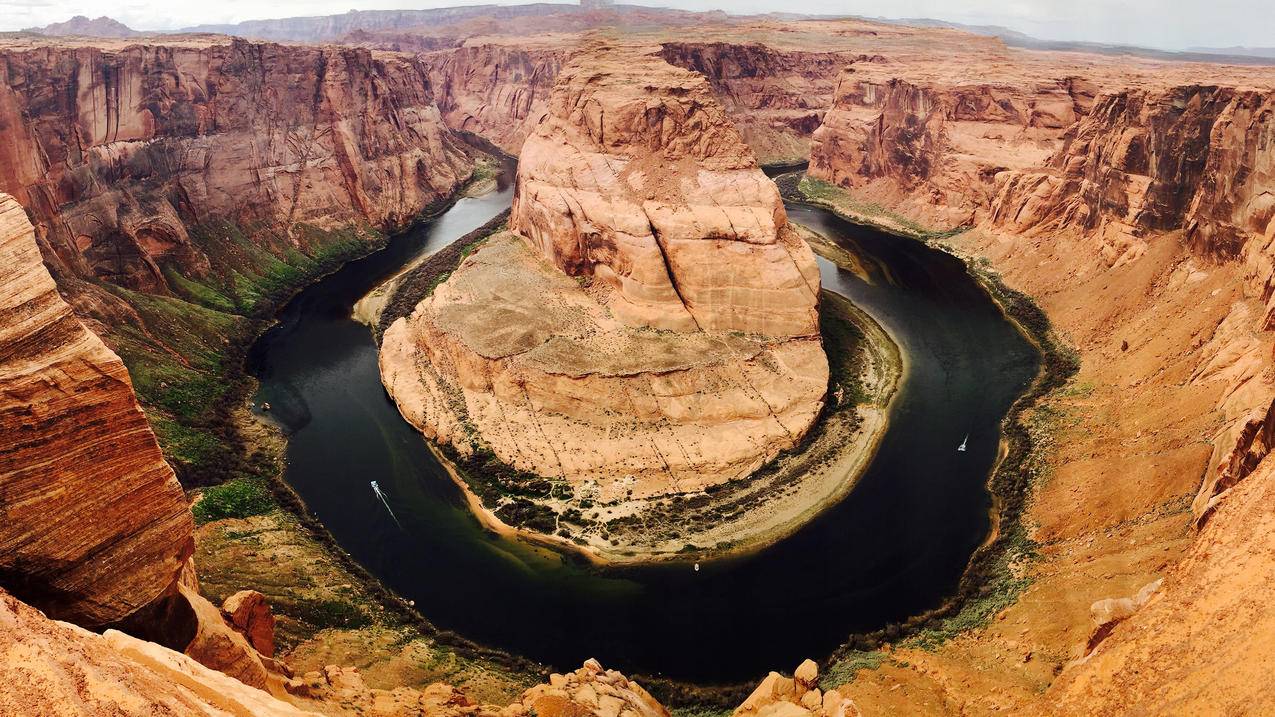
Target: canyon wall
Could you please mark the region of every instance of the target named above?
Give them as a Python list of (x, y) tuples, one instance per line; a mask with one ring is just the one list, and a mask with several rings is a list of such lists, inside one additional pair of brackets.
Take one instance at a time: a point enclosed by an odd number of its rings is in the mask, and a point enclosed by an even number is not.
[[(960, 224), (971, 230), (945, 241), (956, 251), (985, 259), (1012, 285), (1033, 295), (1081, 355), (1081, 369), (1071, 389), (1052, 398), (1041, 416), (1054, 456), (1035, 486), (1026, 526), (1042, 553), (1029, 586), (985, 627), (930, 654), (912, 649), (895, 655), (910, 666), (860, 679), (851, 691), (862, 706), (914, 706), (938, 693), (952, 710), (971, 712), (1050, 710), (1062, 714), (1263, 710), (1267, 704), (1258, 679), (1235, 661), (1261, 668), (1269, 658), (1249, 641), (1262, 628), (1256, 605), (1270, 594), (1275, 567), (1263, 557), (1271, 438), (1271, 258), (1271, 90), (1174, 82), (1185, 68), (1165, 68), (1163, 78), (1095, 75), (972, 88), (911, 72), (882, 82), (848, 70), (813, 145), (810, 176), (841, 188), (840, 206), (864, 219), (940, 231)], [(899, 683), (913, 696), (902, 700), (886, 690)]]
[(421, 60), (427, 68), (437, 104), (448, 126), (479, 135), (515, 156), (546, 110), (549, 96), (569, 49), (554, 47), (524, 47), (494, 44), (483, 44), (421, 55)]
[(873, 62), (874, 58), (849, 52), (821, 52), (777, 48), (757, 42), (719, 42), (667, 42), (662, 45), (662, 55), (668, 63), (702, 74), (708, 79), (715, 95), (747, 143), (762, 163), (801, 161), (809, 155), (809, 137), (819, 126), (833, 96), (837, 77), (842, 69), (855, 62)]
[(119, 621), (172, 590), (184, 561), (193, 553), (192, 519), (183, 493), (132, 393), (130, 378), (121, 360), (73, 315), (41, 261), (34, 231), (22, 207), (11, 197), (0, 194), (0, 576), (6, 588), (58, 618), (93, 627)]
[[(756, 42), (664, 42), (660, 54), (668, 63), (705, 75), (716, 98), (761, 163), (802, 161), (808, 154), (810, 135), (819, 127), (840, 70), (855, 61), (873, 61), (868, 57), (847, 52), (816, 52), (775, 48)], [(523, 143), (547, 111), (550, 92), (565, 61), (587, 40), (573, 37), (567, 41), (533, 40), (519, 43), (511, 39), (439, 50), (420, 55), (428, 70), (437, 103), (449, 127), (478, 134), (510, 154), (519, 154)], [(410, 46), (410, 32), (398, 45)]]
[(884, 80), (861, 78), (853, 67), (839, 76), (831, 105), (811, 140), (809, 176), (851, 190), (861, 199), (939, 224), (972, 223), (985, 213), (997, 189), (996, 176), (1002, 172), (1038, 166), (1047, 159), (1064, 133), (1092, 105), (1094, 89), (1089, 83), (1074, 78), (1019, 84), (938, 85), (900, 78)]
[(31, 213), (45, 260), (57, 275), (106, 281), (129, 288), (164, 293), (171, 291), (167, 268), (198, 279), (225, 269), (216, 254), (241, 250), (222, 231), (196, 232), (194, 228), (227, 221), (253, 233), (255, 241), (282, 253), (305, 245), (301, 224), (327, 230), (352, 225), (392, 227), (407, 223), (424, 208), (450, 194), (471, 172), (467, 155), (442, 122), (431, 95), (425, 68), (415, 60), (363, 50), (254, 44), (235, 39), (218, 44), (131, 45), (114, 50), (56, 44), (0, 51), (0, 189), (14, 195)]

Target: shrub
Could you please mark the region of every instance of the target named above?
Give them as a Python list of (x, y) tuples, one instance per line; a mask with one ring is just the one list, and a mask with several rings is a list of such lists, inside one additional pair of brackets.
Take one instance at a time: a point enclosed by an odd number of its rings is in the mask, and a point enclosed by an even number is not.
[(274, 503), (266, 487), (258, 479), (240, 478), (204, 490), (202, 497), (192, 508), (196, 521), (200, 524), (227, 518), (242, 518), (269, 513), (275, 509)]

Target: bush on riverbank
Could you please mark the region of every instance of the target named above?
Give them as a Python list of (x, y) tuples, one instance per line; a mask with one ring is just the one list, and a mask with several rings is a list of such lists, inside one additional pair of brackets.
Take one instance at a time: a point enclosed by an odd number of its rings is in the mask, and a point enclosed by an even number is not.
[(276, 505), (267, 487), (259, 479), (245, 478), (238, 478), (204, 490), (201, 497), (191, 508), (197, 524), (201, 525), (212, 521), (230, 518), (245, 518), (268, 513), (276, 509)]

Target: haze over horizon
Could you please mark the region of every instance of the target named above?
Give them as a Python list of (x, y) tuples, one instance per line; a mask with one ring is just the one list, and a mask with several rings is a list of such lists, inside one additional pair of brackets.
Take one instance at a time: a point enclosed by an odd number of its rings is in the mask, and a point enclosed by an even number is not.
[[(696, 10), (723, 10), (736, 14), (783, 12), (892, 18), (928, 18), (974, 25), (999, 25), (1045, 40), (1084, 41), (1178, 50), (1194, 47), (1271, 46), (1270, 28), (1275, 27), (1275, 5), (1257, 0), (1183, 0), (1167, 3), (1157, 0), (1011, 0), (1005, 3), (994, 0), (898, 0), (887, 3), (880, 0), (745, 0), (727, 3), (720, 0), (629, 0), (629, 4)], [(10, 31), (64, 21), (76, 15), (95, 17), (107, 15), (138, 30), (167, 31), (204, 24), (228, 24), (251, 20), (344, 13), (352, 9), (349, 0), (287, 0), (268, 4), (238, 0), (176, 8), (150, 0), (113, 4), (75, 0), (5, 0), (0, 3), (0, 31)], [(359, 10), (419, 9), (491, 4), (507, 5), (528, 4), (503, 0), (374, 0), (360, 4)]]

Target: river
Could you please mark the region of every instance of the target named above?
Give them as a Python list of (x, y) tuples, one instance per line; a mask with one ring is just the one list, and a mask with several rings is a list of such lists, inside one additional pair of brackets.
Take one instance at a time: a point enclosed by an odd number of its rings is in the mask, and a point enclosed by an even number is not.
[[(513, 192), (504, 179), (497, 193), (460, 200), (445, 214), (393, 239), (384, 250), (348, 265), (298, 294), (252, 349), (248, 367), (261, 382), (257, 400), (272, 404), (271, 416), (288, 432), (286, 479), (349, 553), (438, 627), (569, 670), (593, 656), (609, 668), (705, 683), (753, 680), (771, 669), (789, 669), (805, 657), (824, 658), (853, 632), (867, 632), (936, 606), (953, 591), (972, 553), (988, 533), (990, 497), (985, 485), (997, 454), (1000, 421), (1037, 372), (1039, 357), (956, 258), (923, 244), (853, 225), (820, 208), (791, 204), (788, 216), (858, 251), (868, 267), (867, 281), (820, 259), (823, 286), (851, 298), (894, 336), (909, 363), (877, 455), (849, 496), (787, 539), (753, 555), (705, 564), (698, 573), (685, 563), (605, 571), (483, 531), (419, 435), (402, 419), (380, 384), (372, 332), (349, 317), (354, 302), (413, 258), (438, 250), (508, 207)], [(385, 491), (397, 523), (369, 488), (372, 479)], [(968, 433), (968, 451), (955, 450)]]

